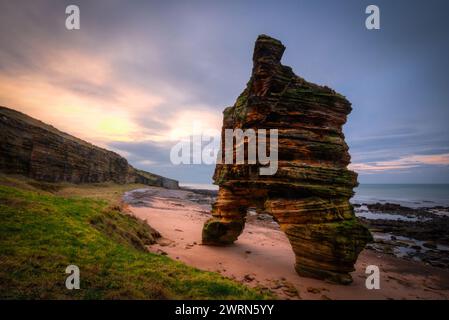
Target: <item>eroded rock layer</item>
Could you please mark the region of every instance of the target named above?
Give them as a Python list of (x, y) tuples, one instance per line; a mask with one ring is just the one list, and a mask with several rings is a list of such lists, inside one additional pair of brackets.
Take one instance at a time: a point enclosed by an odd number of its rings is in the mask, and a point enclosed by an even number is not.
[(0, 172), (23, 175), (38, 180), (50, 182), (95, 183), (101, 182), (130, 183), (138, 183), (169, 188), (178, 188), (178, 181), (136, 169), (128, 164), (127, 160), (114, 152), (95, 146), (87, 142), (62, 132), (51, 126), (17, 111), (4, 107), (0, 107)]
[(212, 211), (212, 218), (205, 223), (202, 236), (204, 244), (221, 245), (233, 243), (243, 230), (248, 207), (271, 214), (288, 237), (296, 257), (296, 270), (301, 275), (345, 283), (351, 282), (351, 276), (357, 256), (371, 238), (370, 233), (356, 219), (349, 200), (353, 195), (353, 189), (357, 184), (357, 174), (347, 169), (350, 159), (342, 128), (351, 110), (350, 102), (332, 89), (308, 82), (294, 74), (291, 68), (280, 63), (285, 48), (280, 41), (261, 34), (257, 39), (254, 50), (252, 75), (246, 87), (233, 106), (224, 110), (222, 141), (225, 129), (278, 129), (278, 171), (273, 175), (259, 175), (259, 164), (217, 164), (214, 176), (215, 183), (219, 185), (219, 194)]

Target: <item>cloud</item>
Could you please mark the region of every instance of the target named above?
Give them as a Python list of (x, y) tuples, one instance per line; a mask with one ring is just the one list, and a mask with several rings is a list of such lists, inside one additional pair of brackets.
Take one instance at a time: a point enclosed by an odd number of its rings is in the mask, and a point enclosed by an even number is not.
[(204, 104), (190, 102), (190, 94), (187, 89), (176, 88), (168, 84), (157, 86), (152, 89), (125, 79), (116, 71), (115, 56), (96, 55), (86, 50), (69, 50), (57, 48), (49, 48), (46, 55), (40, 57), (36, 67), (26, 69), (16, 65), (8, 65), (8, 71), (0, 74), (0, 104), (14, 108), (53, 125), (69, 133), (102, 146), (111, 141), (167, 141), (178, 140), (189, 135), (194, 123), (200, 123), (204, 130), (218, 130), (221, 125), (221, 113), (216, 112)]
[(132, 140), (141, 138), (151, 133), (134, 121), (135, 114), (144, 114), (150, 111), (154, 107), (163, 102), (164, 98), (154, 93), (146, 92), (138, 88), (132, 87), (109, 76), (110, 64), (103, 59), (81, 54), (66, 56), (61, 52), (60, 63), (54, 64), (48, 61), (42, 61), (42, 65), (46, 72), (22, 72), (18, 69), (14, 76), (0, 74), (0, 100), (3, 105), (17, 109), (79, 137), (98, 143), (111, 140)]
[[(440, 1), (424, 12), (419, 4), (408, 4), (407, 13), (403, 9), (403, 4), (380, 0), (385, 28), (380, 32), (368, 32), (363, 25), (364, 12), (356, 1), (348, 1), (343, 4), (330, 1), (300, 2), (287, 0), (281, 7), (274, 1), (265, 1), (263, 6), (256, 1), (196, 1), (192, 3), (151, 1), (76, 1), (81, 7), (81, 30), (72, 33), (64, 29), (65, 7), (72, 2), (44, 0), (26, 2), (0, 1), (0, 104), (17, 109), (72, 134), (101, 146), (112, 148), (128, 158), (133, 164), (186, 181), (209, 181), (213, 170), (209, 167), (171, 167), (167, 160), (171, 144), (186, 138), (197, 121), (206, 129), (220, 129), (222, 110), (233, 103), (247, 82), (251, 71), (251, 57), (254, 41), (259, 33), (267, 33), (282, 40), (287, 47), (282, 61), (307, 80), (330, 86), (345, 95), (353, 103), (353, 110), (344, 128), (356, 171), (369, 174), (371, 181), (383, 175), (382, 181), (398, 181), (398, 176), (388, 178), (391, 173), (408, 171), (407, 182), (420, 181), (427, 175), (449, 181), (449, 171), (443, 160), (435, 156), (449, 154), (448, 98), (449, 68), (449, 43), (444, 40), (449, 28), (446, 19), (449, 4)], [(413, 32), (404, 32), (404, 25), (411, 27)]]
[[(200, 97), (199, 92), (214, 92), (203, 88), (202, 81), (209, 81), (207, 74), (222, 79), (204, 68), (198, 68), (205, 62), (201, 57), (195, 59), (185, 50), (199, 50), (197, 46), (175, 31), (177, 24), (165, 28), (163, 33), (172, 35), (171, 41), (167, 41), (156, 27), (165, 23), (158, 13), (171, 14), (169, 8), (153, 4), (124, 5), (117, 3), (103, 5), (86, 2), (82, 4), (82, 29), (78, 32), (68, 32), (64, 27), (64, 3), (54, 4), (49, 0), (26, 6), (0, 2), (0, 12), (4, 13), (0, 22), (0, 104), (19, 110), (78, 137), (103, 146), (113, 141), (168, 141), (181, 138), (195, 120), (215, 129), (220, 127), (220, 111), (214, 116), (215, 111)], [(122, 19), (111, 19), (119, 13)]]
[(412, 155), (394, 160), (363, 163), (358, 163), (350, 164), (349, 167), (350, 169), (360, 173), (375, 173), (387, 171), (395, 171), (419, 167), (424, 166), (449, 166), (449, 153), (444, 154), (434, 155)]

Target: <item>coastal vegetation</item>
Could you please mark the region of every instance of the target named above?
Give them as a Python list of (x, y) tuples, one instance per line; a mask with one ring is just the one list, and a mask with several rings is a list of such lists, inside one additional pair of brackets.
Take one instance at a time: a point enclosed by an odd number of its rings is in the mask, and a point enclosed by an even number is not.
[[(111, 183), (80, 185), (37, 182), (26, 178), (1, 175), (0, 180), (0, 271), (0, 298), (5, 299), (258, 299), (270, 297), (224, 277), (217, 273), (202, 271), (171, 259), (165, 256), (151, 253), (146, 250), (146, 246), (154, 241), (159, 234), (144, 222), (126, 214), (120, 200), (123, 192), (143, 186), (137, 184), (119, 185)], [(80, 268), (80, 290), (69, 290), (65, 287), (66, 267), (73, 264)]]

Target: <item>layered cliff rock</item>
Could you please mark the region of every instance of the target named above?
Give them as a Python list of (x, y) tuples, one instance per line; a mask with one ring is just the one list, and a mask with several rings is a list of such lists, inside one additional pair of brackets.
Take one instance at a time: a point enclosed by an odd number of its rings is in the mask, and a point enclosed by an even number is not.
[(357, 174), (347, 169), (350, 159), (342, 128), (351, 110), (350, 102), (331, 89), (308, 82), (294, 74), (291, 68), (280, 63), (285, 48), (280, 41), (261, 34), (257, 39), (254, 50), (252, 75), (245, 89), (238, 98), (235, 105), (224, 110), (222, 141), (225, 129), (278, 129), (278, 171), (273, 175), (259, 175), (260, 164), (217, 164), (214, 176), (215, 183), (219, 185), (219, 194), (212, 211), (212, 217), (203, 227), (203, 243), (215, 245), (229, 244), (235, 241), (243, 229), (248, 208), (271, 214), (288, 237), (296, 256), (295, 270), (301, 275), (345, 283), (352, 282), (350, 274), (359, 253), (371, 238), (370, 234), (356, 219), (349, 200), (353, 195), (353, 189), (357, 184)]
[(4, 107), (0, 107), (0, 172), (11, 174), (20, 174), (38, 180), (50, 182), (93, 183), (112, 181), (119, 184), (130, 183), (138, 183), (169, 188), (178, 188), (178, 181), (136, 169), (129, 165), (126, 159), (111, 151), (93, 145), (82, 140), (62, 132), (42, 122), (14, 110)]

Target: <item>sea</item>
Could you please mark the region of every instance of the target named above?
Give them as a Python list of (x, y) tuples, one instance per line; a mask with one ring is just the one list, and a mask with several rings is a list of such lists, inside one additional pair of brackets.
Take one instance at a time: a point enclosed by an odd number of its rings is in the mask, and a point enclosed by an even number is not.
[(361, 184), (355, 190), (355, 195), (350, 202), (357, 203), (374, 203), (378, 202), (383, 203), (394, 203), (413, 208), (441, 206), (448, 207), (449, 205), (449, 184)]
[[(449, 184), (360, 184), (355, 190), (355, 195), (351, 200), (352, 203), (360, 204), (367, 203), (367, 204), (379, 202), (380, 203), (394, 203), (413, 208), (442, 206), (449, 207)], [(214, 190), (218, 190), (218, 186), (209, 184), (179, 183), (182, 187), (198, 189)]]

